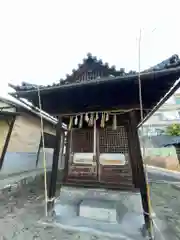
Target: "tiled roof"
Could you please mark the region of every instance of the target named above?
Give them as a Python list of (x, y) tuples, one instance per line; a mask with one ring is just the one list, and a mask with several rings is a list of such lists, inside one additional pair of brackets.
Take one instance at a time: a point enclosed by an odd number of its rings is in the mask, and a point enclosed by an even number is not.
[[(1, 101), (7, 104), (15, 107), (18, 108), (24, 109), (26, 111), (31, 113), (35, 115), (39, 118), (40, 118), (40, 110), (39, 110), (33, 106), (31, 106), (28, 104), (26, 104), (19, 101), (21, 100), (15, 99), (15, 101), (7, 99), (8, 98), (0, 97), (0, 101)], [(42, 116), (44, 120), (50, 123), (55, 124), (57, 123), (57, 119), (53, 118), (47, 114), (42, 113)], [(11, 112), (10, 112), (9, 114), (16, 114)]]
[[(118, 71), (113, 68), (108, 67), (91, 56), (89, 54), (87, 58), (81, 66), (64, 80), (57, 85), (49, 86), (40, 86), (41, 101), (43, 110), (52, 115), (63, 114), (73, 114), (82, 112), (103, 111), (120, 109), (122, 110), (139, 109), (139, 74), (135, 72), (125, 73), (125, 71)], [(175, 85), (176, 81), (180, 78), (180, 61), (178, 55), (173, 55), (173, 56), (157, 65), (140, 73), (141, 85), (141, 92), (143, 104), (143, 108), (146, 112), (144, 116), (150, 114), (166, 100), (180, 87), (180, 81)], [(16, 91), (13, 95), (19, 98), (25, 98), (35, 106), (39, 106), (38, 90), (38, 86), (26, 83), (21, 86), (12, 86)]]
[[(71, 74), (67, 74), (65, 79), (60, 79), (59, 83), (54, 83), (51, 85), (45, 85), (47, 86), (33, 84), (25, 82), (22, 82), (21, 86), (17, 85), (10, 84), (8, 85), (14, 89), (14, 90), (18, 92), (23, 91), (36, 90), (38, 86), (40, 89), (51, 88), (56, 88), (61, 86), (70, 84), (75, 83), (79, 83), (80, 81), (78, 77), (84, 71), (88, 70), (88, 67), (92, 68), (101, 69), (104, 73), (104, 75), (98, 78), (102, 79), (104, 78), (108, 78), (108, 77), (112, 79), (115, 77), (123, 77), (133, 76), (138, 74), (137, 72), (132, 70), (126, 73), (124, 68), (117, 70), (115, 66), (110, 67), (108, 63), (104, 63), (100, 58), (98, 61), (97, 57), (91, 56), (93, 55), (89, 53), (86, 58), (85, 58), (81, 64), (78, 64), (78, 68), (77, 70), (73, 69)], [(171, 68), (176, 68), (174, 67), (180, 66), (180, 61), (179, 57), (176, 54), (154, 66), (146, 70), (142, 71), (142, 74), (145, 73), (155, 72), (158, 71)]]

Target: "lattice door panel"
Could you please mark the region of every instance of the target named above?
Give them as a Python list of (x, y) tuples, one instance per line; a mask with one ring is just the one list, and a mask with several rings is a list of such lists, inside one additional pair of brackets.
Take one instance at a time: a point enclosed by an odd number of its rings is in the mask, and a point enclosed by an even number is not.
[[(71, 144), (71, 152), (72, 154), (77, 153), (92, 153), (93, 151), (93, 130), (91, 129), (73, 129), (72, 131)], [(71, 163), (69, 167), (68, 180), (69, 181), (79, 182), (96, 180), (96, 174), (97, 176), (96, 170), (96, 166), (91, 165), (93, 164), (82, 163), (76, 164), (71, 161)], [(73, 157), (73, 155), (70, 156)]]
[(78, 153), (82, 152), (86, 153), (87, 152), (93, 152), (93, 133), (92, 129), (73, 129), (72, 131), (72, 135), (71, 144), (72, 142), (71, 150), (73, 153), (80, 152)]
[(100, 130), (100, 136), (99, 143), (100, 153), (124, 153), (122, 154), (128, 153), (128, 140), (127, 133), (124, 127), (123, 126), (119, 126), (118, 128), (117, 126), (117, 130), (112, 130), (112, 128), (105, 128)]

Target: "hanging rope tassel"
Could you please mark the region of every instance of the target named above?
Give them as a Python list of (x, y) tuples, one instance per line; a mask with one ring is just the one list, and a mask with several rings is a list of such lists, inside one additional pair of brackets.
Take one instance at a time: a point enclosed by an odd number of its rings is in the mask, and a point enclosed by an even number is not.
[(74, 122), (75, 126), (79, 125), (78, 124), (78, 117), (76, 115)]
[(109, 119), (109, 115), (110, 114), (106, 113), (106, 117), (105, 121), (107, 122)]
[(101, 116), (101, 120), (100, 127), (103, 128), (104, 128), (105, 124), (105, 116), (103, 112)]
[(71, 130), (73, 122), (73, 117), (71, 115), (70, 119), (68, 129)]
[(82, 128), (83, 122), (83, 114), (81, 114), (80, 117), (79, 124), (79, 128)]
[(115, 113), (113, 116), (113, 124), (112, 129), (115, 130), (117, 129), (117, 117)]
[(99, 116), (98, 117), (98, 112), (96, 112), (95, 117), (96, 120), (98, 120)]
[(89, 120), (88, 126), (93, 126), (94, 117), (94, 113), (91, 113)]
[(89, 120), (88, 113), (86, 113), (85, 116), (85, 121), (88, 122)]

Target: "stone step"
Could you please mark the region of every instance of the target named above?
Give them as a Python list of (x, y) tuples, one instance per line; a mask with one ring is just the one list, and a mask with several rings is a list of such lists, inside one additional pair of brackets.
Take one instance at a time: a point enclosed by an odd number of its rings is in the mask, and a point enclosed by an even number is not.
[(88, 218), (100, 221), (103, 221), (113, 223), (117, 223), (117, 212), (115, 204), (113, 204), (109, 201), (87, 200), (83, 200), (80, 205), (79, 208), (79, 216)]

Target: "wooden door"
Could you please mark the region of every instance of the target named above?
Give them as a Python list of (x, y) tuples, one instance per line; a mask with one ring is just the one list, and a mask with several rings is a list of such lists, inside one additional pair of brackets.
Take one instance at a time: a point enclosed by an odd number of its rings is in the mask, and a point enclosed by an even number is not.
[(96, 180), (97, 178), (97, 168), (96, 163), (93, 162), (93, 129), (72, 129), (71, 136), (70, 156), (69, 175), (69, 179), (73, 179), (77, 181), (87, 181)]
[[(106, 184), (115, 184), (123, 186), (132, 186), (132, 173), (129, 161), (128, 139), (126, 130), (123, 126), (119, 126), (116, 131), (111, 128), (100, 129), (99, 137), (100, 163), (100, 181)], [(108, 156), (109, 154), (109, 163), (107, 162), (103, 162), (103, 154)], [(117, 160), (113, 160), (113, 158), (115, 159)]]

